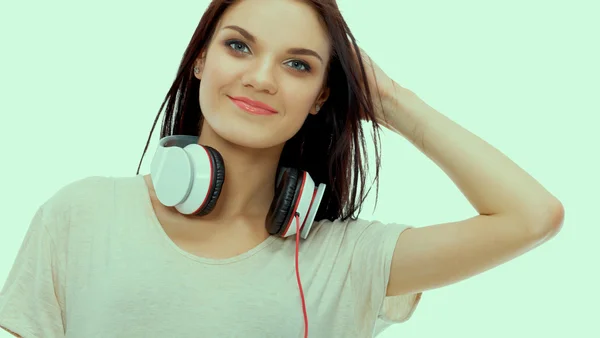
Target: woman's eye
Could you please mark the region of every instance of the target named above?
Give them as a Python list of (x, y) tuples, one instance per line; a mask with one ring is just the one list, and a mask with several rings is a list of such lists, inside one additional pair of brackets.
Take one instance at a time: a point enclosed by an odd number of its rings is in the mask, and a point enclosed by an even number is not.
[(247, 53), (249, 52), (247, 45), (240, 41), (232, 40), (234, 41), (228, 41), (227, 40), (226, 45), (232, 49), (236, 52)]
[[(225, 45), (232, 50), (237, 53), (250, 53), (248, 46), (244, 43), (238, 40), (230, 40), (225, 43)], [(306, 63), (302, 61), (297, 60), (293, 60), (286, 63), (295, 70), (301, 72), (305, 72), (307, 73), (311, 71), (310, 66)]]
[(293, 60), (287, 63), (296, 70), (300, 71), (301, 72), (309, 72), (311, 69), (309, 65), (301, 61), (295, 60)]

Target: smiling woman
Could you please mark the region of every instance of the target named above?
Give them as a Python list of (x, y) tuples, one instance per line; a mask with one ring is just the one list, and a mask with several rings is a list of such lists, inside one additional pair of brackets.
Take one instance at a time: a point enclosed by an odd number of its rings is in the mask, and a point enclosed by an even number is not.
[[(323, 60), (329, 60), (331, 52), (329, 36), (312, 7), (300, 2), (290, 4), (286, 2), (271, 5), (268, 11), (259, 11), (248, 20), (247, 14), (252, 3), (240, 1), (232, 10), (225, 13), (215, 30), (211, 42), (199, 51), (200, 57), (195, 62), (198, 72), (194, 74), (200, 82), (199, 99), (203, 120), (208, 122), (206, 127), (214, 130), (216, 134), (232, 143), (252, 149), (278, 148), (281, 153), (281, 147), (298, 132), (307, 119), (307, 115), (317, 113), (313, 106), (328, 99), (328, 90), (326, 85), (327, 67)], [(255, 102), (254, 106), (278, 112), (277, 116), (268, 120), (250, 120), (245, 116), (233, 115), (226, 97), (247, 97), (244, 103)], [(201, 143), (207, 143), (203, 140), (204, 130), (200, 130)], [(296, 7), (293, 15), (287, 7)], [(274, 28), (285, 23), (286, 29)], [(293, 35), (291, 31), (304, 33)], [(270, 20), (273, 25), (264, 23)]]
[[(411, 92), (395, 84), (360, 50), (333, 0), (213, 0), (205, 12), (191, 40), (153, 126), (164, 111), (160, 142), (152, 159), (150, 175), (127, 177), (88, 177), (64, 187), (38, 209), (0, 296), (0, 327), (24, 337), (294, 337), (371, 337), (393, 323), (406, 321), (415, 310), (423, 291), (459, 281), (498, 265), (540, 244), (558, 231), (562, 222), (562, 205), (539, 184), (491, 146), (435, 111)], [(379, 167), (377, 136), (380, 123), (406, 137), (448, 174), (480, 214), (464, 221), (417, 228), (397, 223), (388, 224), (356, 218), (364, 198), (367, 155), (361, 122), (370, 120), (375, 131), (376, 179)]]

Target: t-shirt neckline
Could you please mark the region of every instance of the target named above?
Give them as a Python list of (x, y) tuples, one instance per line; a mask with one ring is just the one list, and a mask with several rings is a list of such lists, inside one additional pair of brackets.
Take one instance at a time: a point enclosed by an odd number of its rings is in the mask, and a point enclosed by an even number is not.
[(168, 236), (158, 218), (153, 207), (148, 188), (143, 175), (137, 175), (137, 179), (140, 186), (140, 191), (144, 207), (148, 212), (152, 227), (156, 230), (162, 241), (166, 242), (167, 245), (179, 254), (189, 259), (200, 263), (214, 265), (222, 265), (235, 263), (246, 259), (255, 255), (270, 245), (274, 243), (277, 238), (276, 236), (270, 236), (256, 246), (245, 252), (228, 258), (212, 258), (199, 256), (182, 249)]

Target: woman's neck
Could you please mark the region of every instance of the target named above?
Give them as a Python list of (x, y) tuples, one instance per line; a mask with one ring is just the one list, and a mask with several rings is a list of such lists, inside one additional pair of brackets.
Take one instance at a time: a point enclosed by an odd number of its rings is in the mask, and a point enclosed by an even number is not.
[(250, 219), (265, 219), (274, 196), (275, 182), (279, 160), (283, 146), (264, 149), (249, 149), (231, 143), (221, 138), (208, 128), (204, 128), (199, 140), (200, 144), (212, 147), (220, 153), (225, 165), (225, 178), (218, 201), (209, 215), (203, 216), (203, 219), (219, 221), (232, 221)]

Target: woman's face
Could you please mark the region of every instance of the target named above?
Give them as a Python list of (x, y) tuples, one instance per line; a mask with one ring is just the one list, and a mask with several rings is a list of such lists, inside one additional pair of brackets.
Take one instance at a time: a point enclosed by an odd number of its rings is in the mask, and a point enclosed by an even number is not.
[[(305, 2), (291, 0), (243, 0), (228, 8), (217, 27), (205, 55), (197, 64), (201, 70), (196, 76), (201, 82), (199, 95), (201, 107), (206, 122), (221, 137), (232, 143), (251, 148), (266, 148), (281, 145), (296, 134), (309, 114), (316, 114), (315, 104), (322, 105), (328, 94), (328, 90), (324, 88), (325, 73), (330, 54), (330, 43), (327, 33), (316, 12)], [(264, 110), (254, 108), (257, 101), (267, 105), (272, 112), (266, 115)], [(244, 102), (248, 98), (251, 104)]]

